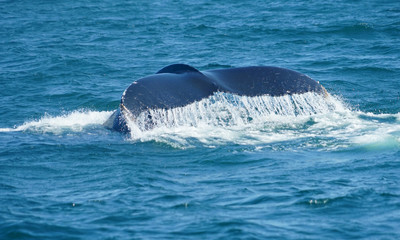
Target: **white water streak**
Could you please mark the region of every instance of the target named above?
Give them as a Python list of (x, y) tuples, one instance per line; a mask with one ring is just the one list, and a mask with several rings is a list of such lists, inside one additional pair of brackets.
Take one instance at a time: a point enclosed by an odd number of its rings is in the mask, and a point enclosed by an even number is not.
[(56, 133), (60, 133), (66, 130), (71, 131), (78, 132), (82, 131), (85, 127), (92, 125), (101, 125), (111, 116), (112, 112), (110, 111), (100, 111), (79, 110), (57, 116), (46, 115), (40, 119), (26, 122), (18, 127), (12, 128), (0, 128), (0, 132), (27, 131), (31, 131), (47, 133), (47, 132)]

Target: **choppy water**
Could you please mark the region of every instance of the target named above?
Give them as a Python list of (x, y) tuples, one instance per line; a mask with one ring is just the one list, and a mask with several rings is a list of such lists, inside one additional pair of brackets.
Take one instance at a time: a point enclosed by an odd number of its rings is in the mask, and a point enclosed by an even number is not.
[[(38, 1), (1, 1), (0, 8), (0, 239), (266, 239), (346, 239), (351, 238), (400, 239), (400, 4), (396, 1), (338, 1), (330, 3), (318, 1), (233, 1), (229, 2), (213, 1), (90, 1), (80, 2)], [(129, 123), (133, 133), (125, 135), (107, 130), (101, 125), (118, 105), (122, 92), (134, 80), (156, 72), (163, 67), (174, 63), (187, 63), (201, 70), (257, 65), (286, 67), (306, 74), (319, 81), (331, 93), (328, 98), (307, 94), (282, 97), (242, 97), (226, 94), (219, 94), (186, 107), (167, 111), (153, 111), (155, 127), (148, 129), (143, 121)]]

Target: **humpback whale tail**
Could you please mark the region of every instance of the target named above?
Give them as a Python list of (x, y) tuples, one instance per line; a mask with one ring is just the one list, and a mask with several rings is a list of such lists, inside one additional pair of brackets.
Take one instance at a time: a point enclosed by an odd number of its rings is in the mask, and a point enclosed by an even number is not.
[(182, 64), (175, 64), (163, 68), (155, 74), (139, 79), (131, 84), (124, 92), (121, 98), (121, 102), (119, 107), (106, 122), (104, 125), (109, 128), (123, 132), (129, 132), (127, 121), (136, 119), (145, 116), (146, 128), (151, 128), (153, 121), (151, 111), (156, 110), (167, 110), (186, 106), (219, 93), (231, 94), (237, 96), (258, 97), (262, 96), (279, 97), (289, 95), (308, 93), (312, 93), (327, 96), (327, 92), (319, 83), (307, 76), (298, 72), (292, 70), (276, 67), (260, 66), (210, 70), (206, 71), (200, 71), (188, 65)]

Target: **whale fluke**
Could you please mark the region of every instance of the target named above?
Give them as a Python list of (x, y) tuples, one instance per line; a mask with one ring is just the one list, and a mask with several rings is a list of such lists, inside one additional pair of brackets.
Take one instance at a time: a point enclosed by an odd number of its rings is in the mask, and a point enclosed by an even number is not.
[[(298, 72), (284, 68), (264, 66), (243, 67), (235, 68), (200, 71), (193, 67), (183, 64), (174, 64), (163, 68), (155, 74), (136, 80), (126, 89), (121, 98), (121, 103), (118, 109), (105, 124), (106, 127), (119, 131), (125, 132), (129, 130), (126, 125), (126, 118), (136, 118), (142, 113), (150, 110), (163, 109), (170, 109), (178, 107), (182, 107), (208, 97), (218, 92), (223, 92), (243, 96), (278, 96), (307, 93), (312, 92), (325, 95), (326, 91), (319, 83), (307, 76)], [(151, 114), (147, 117), (151, 120)]]

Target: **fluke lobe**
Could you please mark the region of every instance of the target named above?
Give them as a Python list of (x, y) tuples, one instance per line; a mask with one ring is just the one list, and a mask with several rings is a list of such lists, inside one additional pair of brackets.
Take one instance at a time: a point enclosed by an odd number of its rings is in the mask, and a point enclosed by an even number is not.
[[(326, 89), (316, 81), (305, 75), (295, 71), (278, 67), (262, 66), (243, 67), (235, 68), (200, 71), (188, 65), (182, 64), (175, 64), (163, 68), (155, 74), (134, 81), (124, 92), (122, 96), (120, 106), (104, 124), (108, 128), (123, 132), (128, 132), (127, 118), (134, 119), (142, 113), (152, 109), (169, 109), (178, 107), (182, 107), (210, 96), (217, 92), (224, 92), (244, 96), (259, 96), (263, 95), (276, 96), (299, 94), (310, 92), (326, 95)], [(151, 120), (151, 114), (147, 117)]]

